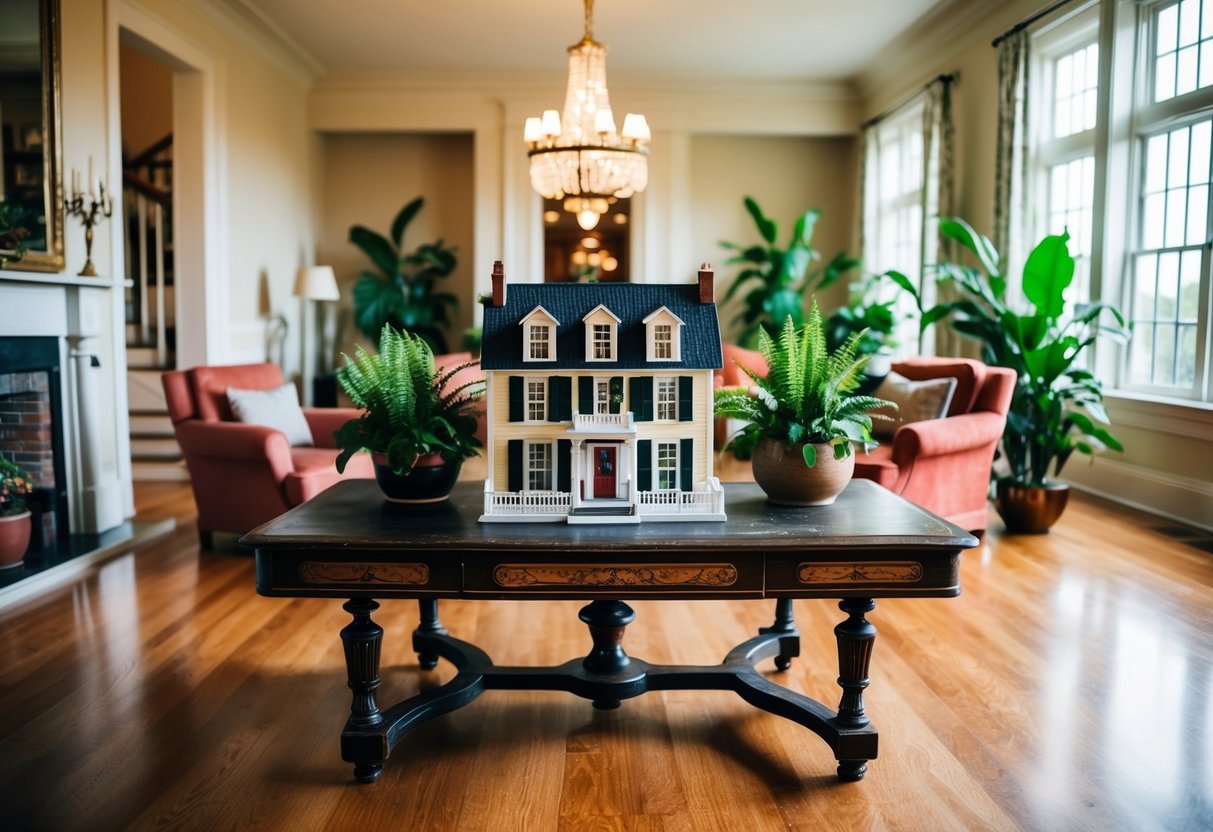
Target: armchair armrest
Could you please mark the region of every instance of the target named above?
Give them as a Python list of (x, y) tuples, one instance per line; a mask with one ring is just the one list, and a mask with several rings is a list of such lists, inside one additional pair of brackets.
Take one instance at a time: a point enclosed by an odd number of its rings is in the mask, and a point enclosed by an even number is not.
[(978, 412), (937, 419), (908, 423), (897, 430), (893, 442), (893, 461), (899, 466), (906, 466), (923, 457), (940, 456), (959, 453), (978, 448), (997, 442), (1002, 435), (1006, 421), (1004, 415), (988, 412)]
[(175, 425), (177, 440), (187, 458), (194, 456), (212, 459), (248, 462), (264, 462), (270, 469), (276, 482), (280, 482), (286, 475), (294, 470), (289, 445), (284, 433), (267, 427), (236, 422), (221, 422), (194, 420), (186, 420)]
[(334, 432), (348, 421), (359, 417), (363, 411), (357, 408), (308, 408), (304, 407), (303, 412), (312, 434), (315, 447), (332, 448), (336, 447), (333, 437)]

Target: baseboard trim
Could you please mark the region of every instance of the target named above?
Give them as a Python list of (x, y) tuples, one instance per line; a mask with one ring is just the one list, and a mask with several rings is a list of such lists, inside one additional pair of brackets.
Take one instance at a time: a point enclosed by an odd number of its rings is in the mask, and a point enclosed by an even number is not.
[(1213, 483), (1173, 474), (1103, 457), (1094, 458), (1089, 467), (1072, 468), (1068, 466), (1063, 480), (1079, 490), (1125, 505), (1213, 532)]

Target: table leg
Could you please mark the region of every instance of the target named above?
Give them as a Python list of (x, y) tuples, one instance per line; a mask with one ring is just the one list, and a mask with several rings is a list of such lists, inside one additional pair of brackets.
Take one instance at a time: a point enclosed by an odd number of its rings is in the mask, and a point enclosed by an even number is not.
[[(869, 666), (877, 630), (864, 616), (876, 606), (870, 598), (850, 598), (841, 601), (839, 607), (849, 617), (835, 627), (839, 660), (839, 673), (838, 682), (843, 692), (838, 709), (837, 722), (847, 728), (861, 728), (870, 724), (864, 710), (863, 693), (869, 683)], [(839, 759), (838, 775), (841, 780), (852, 781), (861, 779), (867, 772), (867, 759)]]
[(794, 621), (792, 599), (777, 599), (776, 605), (775, 620), (772, 626), (759, 628), (759, 633), (763, 635), (774, 634), (782, 636), (780, 643), (780, 653), (775, 659), (775, 664), (778, 670), (785, 671), (790, 667), (792, 658), (799, 656), (799, 633)]
[[(635, 612), (625, 602), (617, 601), (595, 600), (580, 610), (579, 617), (588, 627), (593, 641), (593, 648), (581, 664), (590, 673), (606, 675), (622, 671), (631, 661), (622, 648), (622, 640), (626, 626), (635, 619)], [(601, 709), (619, 708), (620, 700), (615, 698), (599, 698), (593, 700), (594, 707)]]
[[(423, 633), (427, 634), (448, 635), (448, 630), (442, 626), (438, 616), (438, 599), (419, 599), (420, 615), (420, 624), (414, 632), (414, 649), (416, 650), (416, 636)], [(418, 651), (419, 665), (426, 670), (430, 670), (436, 667), (439, 657), (437, 653)]]
[[(378, 706), (376, 691), (380, 684), (380, 660), (383, 629), (371, 619), (371, 613), (379, 608), (379, 603), (369, 599), (351, 599), (342, 606), (353, 617), (353, 621), (341, 630), (341, 634), (347, 667), (348, 683), (353, 693), (350, 716), (346, 728), (366, 728), (379, 725), (383, 719)], [(372, 782), (382, 774), (382, 761), (365, 761), (355, 760), (354, 775), (359, 782)]]

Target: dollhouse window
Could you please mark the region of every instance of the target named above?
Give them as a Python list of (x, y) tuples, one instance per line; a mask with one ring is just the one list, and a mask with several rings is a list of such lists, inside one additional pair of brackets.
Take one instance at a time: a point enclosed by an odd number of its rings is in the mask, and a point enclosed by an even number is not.
[(592, 334), (592, 356), (594, 360), (612, 360), (613, 356), (612, 345), (612, 327), (608, 324), (594, 324)]
[(527, 379), (526, 384), (526, 421), (538, 422), (547, 420), (547, 398), (546, 381), (541, 379)]
[(523, 362), (550, 362), (556, 360), (556, 347), (555, 338), (558, 321), (540, 305), (526, 315), (520, 322), (524, 336), (523, 341)]
[(533, 442), (528, 445), (527, 460), (527, 472), (526, 483), (528, 491), (553, 491), (553, 463), (552, 442)]
[(661, 421), (675, 421), (679, 419), (678, 406), (678, 387), (677, 380), (673, 378), (657, 378), (656, 383), (656, 420)]
[(678, 442), (658, 442), (656, 448), (657, 489), (662, 490), (673, 490), (678, 488)]
[(620, 319), (604, 306), (600, 304), (583, 317), (586, 335), (585, 348), (585, 360), (596, 362), (613, 361), (617, 360), (617, 330)]
[(667, 308), (663, 306), (643, 319), (646, 329), (646, 357), (648, 361), (680, 361), (681, 326), (683, 322)]

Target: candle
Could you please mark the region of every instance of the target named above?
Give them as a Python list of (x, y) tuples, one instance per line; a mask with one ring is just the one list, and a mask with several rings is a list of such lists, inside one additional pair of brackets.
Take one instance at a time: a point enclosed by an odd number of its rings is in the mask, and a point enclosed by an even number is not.
[(99, 197), (98, 191), (99, 185), (94, 166), (94, 157), (90, 154), (88, 164), (89, 195), (95, 200)]

